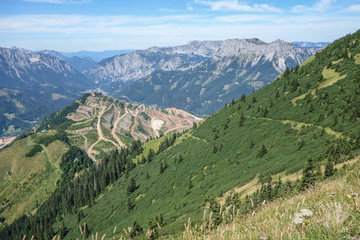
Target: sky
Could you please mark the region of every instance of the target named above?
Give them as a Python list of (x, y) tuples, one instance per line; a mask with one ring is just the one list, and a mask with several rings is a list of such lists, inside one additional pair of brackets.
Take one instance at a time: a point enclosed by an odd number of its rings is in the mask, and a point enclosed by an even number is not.
[(94, 51), (129, 49), (144, 49), (154, 46), (160, 47), (181, 45), (193, 40), (222, 40), (234, 38), (258, 38), (266, 42), (270, 42), (279, 39), (290, 42), (294, 41), (331, 42), (347, 34), (357, 31), (360, 27), (360, 0), (289, 0), (285, 1), (275, 0), (154, 0), (148, 1), (144, 0), (0, 0), (0, 47), (10, 47), (14, 46), (31, 50), (51, 49), (56, 51), (71, 52), (83, 50)]

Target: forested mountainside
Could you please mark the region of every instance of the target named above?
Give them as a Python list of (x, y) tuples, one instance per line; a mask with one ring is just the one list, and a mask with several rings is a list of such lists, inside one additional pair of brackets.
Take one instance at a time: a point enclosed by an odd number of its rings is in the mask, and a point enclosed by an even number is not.
[(29, 132), (19, 137), (18, 141), (0, 152), (1, 171), (0, 198), (2, 205), (0, 212), (1, 222), (11, 223), (21, 215), (36, 213), (37, 208), (53, 193), (56, 188), (62, 186), (63, 181), (68, 181), (94, 162), (100, 162), (108, 157), (109, 152), (116, 151), (122, 151), (126, 148), (131, 149), (141, 147), (141, 143), (153, 138), (158, 138), (166, 134), (180, 132), (189, 128), (201, 120), (183, 111), (174, 108), (168, 109), (159, 109), (131, 104), (95, 93), (87, 94), (62, 110), (45, 118), (36, 133)]
[[(274, 199), (301, 192), (312, 186), (317, 179), (330, 177), (334, 172), (334, 165), (346, 162), (358, 157), (360, 145), (359, 105), (360, 97), (360, 30), (336, 41), (320, 51), (301, 65), (285, 72), (268, 85), (250, 95), (231, 102), (221, 109), (187, 131), (151, 140), (142, 145), (139, 141), (132, 142), (130, 148), (114, 151), (103, 157), (101, 162), (92, 165), (85, 170), (78, 169), (75, 179), (66, 174), (53, 193), (37, 210), (34, 216), (20, 218), (0, 232), (1, 239), (15, 239), (33, 235), (38, 239), (49, 239), (56, 235), (64, 239), (72, 239), (94, 235), (119, 238), (126, 235), (134, 239), (169, 237), (181, 236), (190, 219), (193, 225), (203, 223), (204, 209), (206, 218), (213, 219), (207, 228), (215, 228), (224, 221), (231, 221), (221, 216), (224, 210), (232, 208), (240, 214), (252, 213), (256, 216), (256, 209), (263, 204)], [(74, 155), (63, 160), (70, 173), (75, 173), (72, 163), (76, 163)], [(67, 124), (55, 127), (59, 130)], [(350, 221), (349, 226), (353, 227), (354, 221)]]
[(62, 108), (82, 95), (84, 91), (94, 86), (92, 82), (85, 77), (66, 63), (55, 57), (40, 53), (26, 53), (22, 50), (16, 49), (0, 48), (0, 113), (0, 135), (5, 135), (18, 134), (26, 128), (33, 126), (38, 123), (46, 116), (53, 112)]
[(258, 39), (232, 39), (221, 42), (222, 44), (216, 53), (210, 58), (197, 64), (186, 65), (172, 71), (156, 71), (128, 86), (119, 88), (117, 83), (112, 83), (113, 89), (109, 90), (115, 97), (129, 101), (147, 104), (155, 104), (162, 107), (168, 107), (173, 106), (192, 113), (199, 116), (204, 117), (215, 112), (233, 99), (237, 99), (243, 94), (249, 95), (252, 91), (257, 90), (273, 81), (277, 76), (288, 68), (292, 68), (300, 64), (315, 53), (315, 49), (300, 49), (289, 43), (279, 40), (277, 40), (268, 44)]

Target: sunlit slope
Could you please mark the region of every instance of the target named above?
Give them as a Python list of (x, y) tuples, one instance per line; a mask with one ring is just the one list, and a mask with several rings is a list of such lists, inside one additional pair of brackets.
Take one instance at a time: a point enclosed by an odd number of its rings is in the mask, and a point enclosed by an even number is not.
[(29, 215), (49, 197), (56, 187), (56, 183), (60, 179), (61, 173), (59, 166), (62, 155), (68, 150), (67, 145), (59, 140), (55, 141), (46, 146), (42, 144), (40, 145), (42, 149), (33, 156), (25, 156), (34, 148), (39, 137), (52, 135), (55, 132), (40, 133), (15, 142), (13, 145), (0, 152), (0, 199), (2, 203), (0, 210), (0, 216), (5, 218), (6, 224), (10, 223), (23, 214)]
[[(299, 171), (304, 167), (307, 159), (311, 157), (317, 166), (323, 164), (331, 158), (334, 163), (340, 163), (352, 158), (353, 151), (359, 148), (359, 109), (360, 96), (358, 91), (360, 82), (360, 69), (354, 57), (360, 52), (359, 32), (342, 38), (318, 53), (315, 57), (301, 66), (286, 72), (271, 84), (247, 97), (239, 99), (229, 104), (177, 139), (173, 146), (162, 152), (150, 161), (138, 166), (112, 186), (99, 198), (94, 206), (84, 209), (84, 217), (81, 221), (86, 221), (91, 229), (111, 235), (115, 225), (119, 228), (130, 226), (135, 221), (148, 230), (150, 220), (162, 214), (164, 222), (160, 232), (166, 234), (180, 231), (189, 217), (196, 223), (201, 221), (203, 210), (207, 208), (210, 199), (216, 199), (232, 189), (238, 188), (257, 178), (260, 182), (278, 174), (282, 176)], [(130, 177), (134, 177), (137, 187), (129, 196), (126, 192)], [(70, 240), (79, 233), (75, 225), (67, 236)], [(133, 206), (129, 211), (127, 205), (129, 198)]]

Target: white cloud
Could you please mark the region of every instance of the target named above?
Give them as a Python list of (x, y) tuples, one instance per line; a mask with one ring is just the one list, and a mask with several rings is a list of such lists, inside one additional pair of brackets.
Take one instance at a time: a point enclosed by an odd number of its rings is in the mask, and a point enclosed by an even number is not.
[(333, 3), (337, 0), (320, 0), (312, 6), (310, 7), (308, 7), (304, 5), (295, 5), (297, 6), (293, 7), (293, 11), (298, 13), (299, 12), (305, 12), (309, 11), (314, 12), (324, 12), (330, 8), (332, 3)]
[(90, 34), (88, 35), (104, 34), (108, 35), (115, 34), (119, 34), (140, 35), (150, 31), (153, 32), (159, 29), (167, 29), (172, 24), (182, 24), (187, 26), (193, 24), (199, 24), (207, 21), (205, 17), (187, 14), (188, 15), (169, 15), (156, 17), (146, 16), (121, 15), (119, 16), (97, 16), (75, 15), (28, 15), (0, 16), (0, 33), (7, 34), (28, 33), (35, 34), (39, 33), (46, 34), (54, 33), (55, 34), (64, 34), (68, 36), (75, 34)]
[(345, 10), (355, 12), (360, 12), (360, 4), (358, 5), (352, 5), (350, 6)]
[(282, 12), (282, 10), (278, 8), (270, 6), (267, 4), (256, 4), (250, 5), (239, 3), (238, 0), (223, 0), (217, 1), (199, 0), (195, 0), (194, 4), (209, 6), (213, 11), (226, 10), (236, 11), (247, 12)]

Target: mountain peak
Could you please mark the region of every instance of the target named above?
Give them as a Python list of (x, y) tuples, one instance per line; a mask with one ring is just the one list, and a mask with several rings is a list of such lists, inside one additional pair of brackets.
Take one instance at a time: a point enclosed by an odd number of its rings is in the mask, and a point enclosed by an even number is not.
[(159, 48), (160, 47), (154, 46), (149, 48), (145, 51), (154, 52), (158, 52), (162, 50)]
[(257, 38), (249, 38), (251, 39), (246, 39), (248, 42), (258, 44), (267, 44), (265, 42)]

